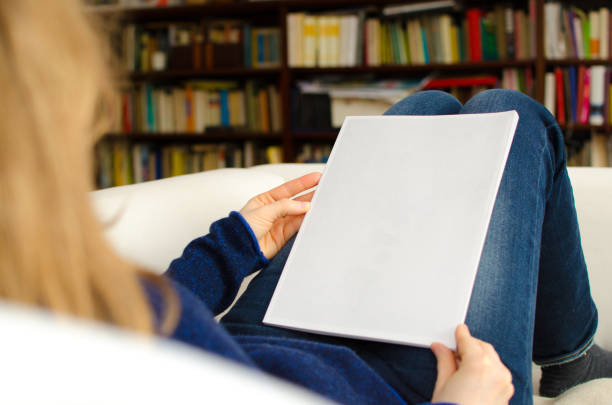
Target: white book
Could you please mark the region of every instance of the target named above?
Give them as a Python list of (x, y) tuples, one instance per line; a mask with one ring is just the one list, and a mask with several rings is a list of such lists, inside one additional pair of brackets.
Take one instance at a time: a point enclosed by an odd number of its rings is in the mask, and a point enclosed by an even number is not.
[(348, 15), (344, 15), (339, 17), (340, 38), (339, 55), (340, 59), (339, 62), (339, 66), (349, 66), (349, 60), (350, 56), (349, 53), (351, 36), (350, 29), (350, 23)]
[(601, 65), (590, 67), (590, 112), (589, 123), (592, 125), (604, 125), (604, 113), (605, 83), (604, 84), (606, 67)]
[(609, 58), (610, 34), (610, 25), (609, 23), (610, 17), (608, 8), (602, 7), (599, 12), (600, 22), (599, 28), (600, 40), (600, 58), (606, 60)]
[(297, 59), (298, 59), (297, 54), (297, 16), (295, 13), (287, 14), (287, 32), (288, 38), (287, 40), (288, 44), (287, 55), (288, 63), (289, 67), (295, 67), (299, 66)]
[(560, 34), (561, 4), (554, 2), (549, 3), (545, 3), (544, 7), (545, 15), (545, 56), (550, 59), (556, 59), (563, 56), (558, 54), (558, 46)]
[(428, 347), (435, 340), (455, 349), (454, 331), (457, 325), (464, 322), (472, 289), (493, 207), (518, 120), (515, 110), (501, 113), (463, 115), (346, 117), (312, 202), (312, 207), (305, 217), (263, 320), (265, 324), (324, 334)]
[(350, 38), (349, 43), (348, 62), (348, 66), (356, 66), (360, 64), (360, 61), (358, 61), (358, 49), (359, 43), (358, 38), (360, 34), (359, 32), (360, 22), (358, 15), (351, 15), (349, 18), (349, 34)]

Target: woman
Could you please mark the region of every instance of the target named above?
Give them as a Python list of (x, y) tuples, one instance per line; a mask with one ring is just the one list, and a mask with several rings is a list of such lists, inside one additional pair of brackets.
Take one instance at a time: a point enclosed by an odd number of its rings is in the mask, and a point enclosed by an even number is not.
[[(412, 403), (421, 401), (494, 404), (507, 402), (520, 403), (531, 402), (530, 365), (532, 356), (549, 367), (544, 369), (543, 387), (551, 396), (579, 382), (610, 374), (608, 353), (590, 345), (597, 319), (588, 284), (559, 129), (548, 112), (523, 95), (501, 91), (485, 93), (463, 106), (445, 93), (420, 93), (403, 101), (388, 112), (394, 114), (450, 114), (517, 109), (521, 117), (496, 204), (467, 319), (476, 339), (464, 325), (457, 327), (458, 354), (439, 344), (423, 349), (313, 335), (263, 326), (260, 321), (290, 248), (289, 238), (297, 231), (312, 195), (290, 200), (295, 195), (318, 184), (319, 174), (310, 174), (252, 199), (243, 209), (212, 225), (209, 235), (194, 240), (163, 277), (148, 275), (118, 257), (109, 247), (89, 203), (88, 192), (92, 187), (91, 150), (112, 109), (112, 81), (107, 67), (106, 48), (82, 16), (78, 1), (3, 0), (0, 4), (0, 196), (0, 298), (122, 326), (145, 334), (159, 333), (290, 380), (343, 403)], [(220, 326), (212, 317), (230, 304), (244, 276), (261, 267), (265, 267)], [(550, 311), (571, 306), (572, 311)]]

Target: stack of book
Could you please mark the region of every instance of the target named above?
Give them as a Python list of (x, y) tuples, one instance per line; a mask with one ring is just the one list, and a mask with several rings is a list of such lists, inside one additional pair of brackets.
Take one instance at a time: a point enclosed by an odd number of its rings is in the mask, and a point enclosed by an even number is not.
[(535, 0), (530, 0), (528, 11), (497, 4), (491, 12), (476, 7), (469, 9), (462, 15), (446, 13), (440, 14), (421, 14), (417, 16), (409, 14), (378, 16), (373, 16), (365, 9), (352, 13), (316, 14), (292, 13), (287, 16), (288, 46), (288, 63), (292, 67), (376, 66), (394, 64), (413, 64), (474, 62), (513, 59), (529, 59), (535, 57)]
[(98, 163), (97, 183), (100, 188), (119, 186), (174, 176), (228, 167), (248, 167), (257, 164), (282, 162), (282, 147), (273, 145), (258, 148), (253, 142), (246, 142), (242, 145), (234, 143), (181, 145), (160, 146), (142, 143), (131, 144), (127, 142), (103, 142), (97, 146), (96, 153)]
[(280, 37), (280, 29), (276, 27), (254, 27), (241, 21), (222, 20), (204, 24), (190, 22), (180, 23), (128, 24), (122, 30), (122, 56), (125, 67), (128, 71), (143, 73), (158, 71), (188, 69), (204, 69), (245, 67), (250, 68), (268, 68), (280, 66), (281, 60)]
[(292, 93), (292, 127), (298, 131), (327, 131), (334, 128), (339, 128), (346, 116), (357, 115), (377, 115), (381, 114), (397, 102), (411, 94), (423, 88), (430, 79), (426, 78), (421, 80), (411, 81), (396, 81), (392, 80), (374, 81), (358, 81), (339, 83), (335, 80), (329, 79), (298, 82)]
[(545, 105), (556, 117), (559, 124), (581, 124), (602, 125), (611, 123), (612, 115), (612, 103), (610, 99), (612, 92), (610, 80), (611, 70), (603, 66), (586, 67), (582, 66), (564, 68), (556, 67), (553, 72), (545, 73)]
[(155, 86), (147, 83), (128, 90), (122, 93), (121, 132), (200, 133), (213, 129), (238, 129), (256, 132), (278, 132), (282, 129), (280, 98), (277, 88), (273, 85), (248, 81), (242, 89), (236, 81), (193, 81), (181, 86)]
[(544, 4), (545, 10), (545, 56), (550, 59), (572, 58), (589, 59), (608, 59), (611, 54), (610, 45), (611, 47), (610, 36), (611, 14), (609, 8), (603, 7), (597, 10), (584, 11), (576, 7), (567, 7), (558, 2), (549, 2)]

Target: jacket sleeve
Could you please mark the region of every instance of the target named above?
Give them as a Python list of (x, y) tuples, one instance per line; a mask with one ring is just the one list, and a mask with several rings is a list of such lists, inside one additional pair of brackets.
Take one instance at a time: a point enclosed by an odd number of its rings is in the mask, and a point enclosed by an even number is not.
[(244, 278), (255, 271), (267, 265), (268, 261), (260, 250), (258, 242), (249, 225), (239, 212), (232, 211), (229, 216), (217, 221), (212, 224), (208, 235), (193, 240), (184, 250), (182, 256), (172, 261), (165, 275), (179, 283), (191, 291), (204, 302), (213, 314), (217, 315), (227, 308), (233, 301)]

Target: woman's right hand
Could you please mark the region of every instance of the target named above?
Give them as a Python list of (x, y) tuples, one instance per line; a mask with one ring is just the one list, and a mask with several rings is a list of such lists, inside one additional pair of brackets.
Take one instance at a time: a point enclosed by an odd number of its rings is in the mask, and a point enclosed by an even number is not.
[(433, 394), (432, 402), (450, 402), (462, 405), (485, 405), (507, 404), (514, 392), (511, 373), (501, 361), (492, 345), (472, 337), (466, 325), (459, 325), (456, 330), (457, 352), (456, 356), (449, 348), (440, 343), (435, 343), (430, 347), (437, 359), (438, 375)]

